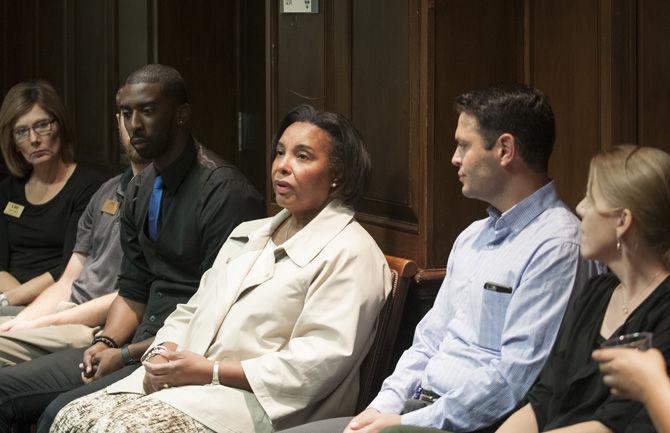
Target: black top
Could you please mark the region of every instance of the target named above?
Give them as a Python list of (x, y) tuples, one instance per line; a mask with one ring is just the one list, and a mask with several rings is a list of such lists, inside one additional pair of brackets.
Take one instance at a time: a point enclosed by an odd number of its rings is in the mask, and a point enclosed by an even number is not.
[(121, 243), (124, 254), (118, 282), (119, 295), (130, 300), (146, 304), (144, 316), (133, 337), (133, 342), (141, 341), (154, 336), (166, 318), (176, 307), (177, 303), (186, 303), (197, 290), (202, 274), (211, 267), (221, 246), (233, 229), (242, 222), (264, 217), (265, 213), (262, 197), (237, 168), (222, 161), (215, 154), (196, 143), (192, 143), (187, 146), (178, 159), (160, 174), (164, 181), (164, 186), (157, 239), (153, 242), (147, 235), (147, 211), (156, 173), (153, 165), (148, 166), (129, 183), (121, 217)]
[[(556, 341), (554, 348), (537, 381), (526, 397), (532, 406), (538, 423), (539, 431), (544, 431), (588, 421), (599, 421), (614, 432), (621, 433), (628, 431), (638, 433), (655, 431), (641, 403), (611, 396), (608, 387), (604, 385), (596, 362), (592, 360), (591, 354), (604, 340), (600, 333), (602, 323), (610, 298), (619, 281), (613, 274), (605, 274), (591, 278), (568, 313)], [(667, 363), (670, 355), (670, 276), (658, 286), (653, 293), (633, 311), (622, 326), (614, 332), (613, 336), (645, 331), (653, 333), (653, 346), (662, 351)], [(630, 430), (634, 423), (635, 428)]]
[[(71, 255), (75, 243), (78, 221), (92, 196), (104, 180), (101, 174), (92, 169), (77, 165), (73, 173), (56, 196), (47, 203), (36, 205), (28, 203), (25, 194), (25, 186), (29, 176), (22, 178), (10, 177), (0, 182), (0, 249), (0, 271), (7, 271), (22, 284), (48, 271), (55, 281), (60, 277)], [(9, 202), (20, 205), (23, 209), (18, 217), (6, 208)]]

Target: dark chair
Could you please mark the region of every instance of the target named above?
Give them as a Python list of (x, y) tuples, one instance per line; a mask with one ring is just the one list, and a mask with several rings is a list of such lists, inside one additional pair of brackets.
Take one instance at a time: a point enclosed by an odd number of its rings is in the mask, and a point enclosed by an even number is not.
[(356, 412), (357, 413), (366, 408), (378, 392), (389, 370), (393, 353), (393, 349), (400, 325), (404, 305), (409, 285), (417, 269), (417, 265), (414, 261), (391, 256), (386, 256), (392, 275), (392, 290), (379, 314), (375, 339), (368, 354), (362, 364), (360, 370), (360, 386)]

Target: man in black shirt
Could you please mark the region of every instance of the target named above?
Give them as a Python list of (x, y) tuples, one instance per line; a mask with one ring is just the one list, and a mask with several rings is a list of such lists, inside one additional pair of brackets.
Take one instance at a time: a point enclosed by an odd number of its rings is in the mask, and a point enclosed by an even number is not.
[(176, 70), (162, 65), (148, 65), (131, 74), (117, 95), (117, 104), (133, 145), (140, 155), (155, 162), (130, 182), (122, 214), (121, 239), (124, 256), (118, 282), (119, 295), (110, 308), (105, 326), (87, 350), (75, 349), (52, 354), (24, 364), (0, 369), (0, 431), (8, 431), (12, 421), (34, 422), (47, 405), (51, 404), (40, 421), (38, 431), (47, 431), (57, 411), (71, 400), (103, 388), (129, 374), (137, 367), (136, 361), (151, 343), (155, 334), (178, 303), (185, 303), (197, 289), (202, 275), (212, 264), (220, 247), (234, 227), (244, 221), (262, 217), (264, 213), (261, 197), (237, 169), (221, 160), (194, 140), (188, 129), (190, 111), (182, 78)]

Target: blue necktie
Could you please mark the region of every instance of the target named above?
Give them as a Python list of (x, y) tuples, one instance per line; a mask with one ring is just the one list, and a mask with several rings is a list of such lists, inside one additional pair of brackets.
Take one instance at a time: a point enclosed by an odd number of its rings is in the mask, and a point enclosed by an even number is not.
[(153, 189), (150, 198), (148, 212), (148, 221), (149, 225), (148, 230), (150, 239), (155, 241), (158, 235), (158, 224), (160, 213), (161, 202), (163, 191), (163, 179), (159, 174), (155, 179)]

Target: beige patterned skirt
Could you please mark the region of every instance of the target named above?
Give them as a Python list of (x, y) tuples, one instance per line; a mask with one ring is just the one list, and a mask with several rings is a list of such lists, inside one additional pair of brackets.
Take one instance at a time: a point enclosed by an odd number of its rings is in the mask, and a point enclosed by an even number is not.
[(107, 433), (125, 433), (129, 432), (146, 433), (155, 432), (176, 433), (181, 432), (212, 433), (213, 431), (182, 412), (166, 403), (148, 396), (128, 393), (120, 394), (107, 394), (105, 389), (70, 402), (58, 414), (49, 432), (66, 433), (84, 432)]

